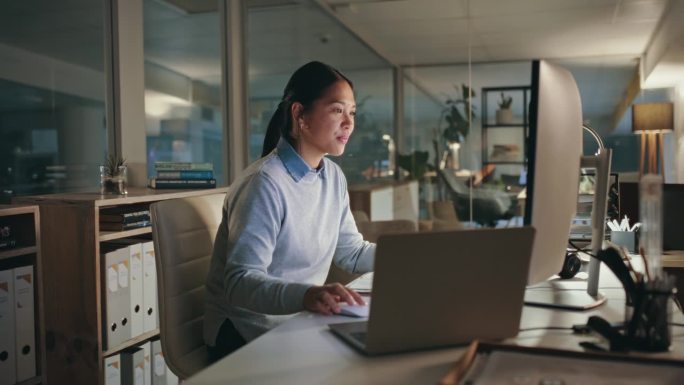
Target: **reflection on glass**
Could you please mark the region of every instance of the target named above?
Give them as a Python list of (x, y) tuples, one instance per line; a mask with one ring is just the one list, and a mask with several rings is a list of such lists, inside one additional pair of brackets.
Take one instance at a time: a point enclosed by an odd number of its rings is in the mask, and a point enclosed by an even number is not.
[(218, 11), (218, 1), (212, 6), (184, 9), (154, 0), (145, 0), (144, 5), (145, 98), (148, 176), (155, 177), (154, 161), (169, 161), (202, 163), (208, 162), (213, 164), (217, 185), (226, 185), (222, 159), (223, 143), (222, 115), (220, 107), (221, 95), (220, 19)]
[(72, 0), (67, 8), (45, 0), (3, 2), (0, 14), (0, 56), (4, 65), (0, 65), (0, 159), (0, 203), (9, 201), (11, 196), (84, 190), (97, 190), (99, 182), (98, 166), (103, 160), (106, 147), (105, 112), (105, 78), (103, 70), (103, 28), (104, 0)]

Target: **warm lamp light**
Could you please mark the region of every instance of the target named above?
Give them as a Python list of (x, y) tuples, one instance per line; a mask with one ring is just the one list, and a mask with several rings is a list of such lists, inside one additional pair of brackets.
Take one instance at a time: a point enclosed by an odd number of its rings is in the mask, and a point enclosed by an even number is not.
[(632, 105), (632, 131), (641, 135), (640, 164), (640, 176), (643, 175), (644, 165), (647, 152), (648, 154), (648, 173), (658, 173), (658, 158), (660, 163), (660, 173), (664, 174), (663, 169), (664, 165), (663, 160), (664, 132), (672, 131), (674, 126), (673, 103), (645, 103)]

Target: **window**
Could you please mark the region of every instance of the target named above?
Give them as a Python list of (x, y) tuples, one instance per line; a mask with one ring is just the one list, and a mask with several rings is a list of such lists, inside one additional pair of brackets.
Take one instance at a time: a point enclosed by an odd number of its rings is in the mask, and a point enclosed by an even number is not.
[(99, 182), (98, 166), (103, 160), (106, 147), (104, 50), (103, 19), (105, 2), (101, 0), (71, 0), (68, 7), (57, 3), (35, 0), (20, 1), (4, 2), (0, 14), (0, 119), (0, 201), (8, 202), (12, 196), (73, 191), (91, 189), (96, 190)]
[(223, 135), (221, 107), (221, 79), (220, 16), (218, 8), (219, 1), (211, 2), (168, 2), (144, 0), (145, 101), (148, 176), (154, 176), (154, 161), (207, 162), (214, 164), (214, 174), (218, 185), (226, 185), (222, 154), (225, 148)]

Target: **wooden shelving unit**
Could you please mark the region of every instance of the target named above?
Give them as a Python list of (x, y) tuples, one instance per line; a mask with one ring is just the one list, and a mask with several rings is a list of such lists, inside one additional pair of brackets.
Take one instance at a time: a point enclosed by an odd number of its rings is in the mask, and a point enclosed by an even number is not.
[[(482, 88), (482, 160), (484, 165), (492, 164), (499, 165), (524, 165), (526, 157), (526, 138), (528, 134), (529, 126), (528, 106), (531, 88), (527, 86), (513, 86), (511, 87), (496, 87)], [(512, 117), (511, 122), (501, 122), (496, 120), (496, 98), (502, 94), (513, 98)], [(517, 145), (519, 152), (512, 158), (497, 158), (493, 150), (493, 145)]]
[(117, 353), (126, 348), (146, 341), (158, 335), (158, 331), (149, 332), (131, 339), (110, 349), (106, 349), (106, 307), (103, 296), (101, 245), (106, 242), (129, 237), (151, 237), (151, 227), (115, 232), (99, 230), (99, 212), (119, 206), (136, 205), (148, 206), (152, 203), (163, 200), (227, 192), (227, 188), (200, 190), (156, 190), (141, 188), (129, 188), (129, 195), (123, 196), (94, 193), (60, 194), (16, 198), (17, 202), (33, 204), (40, 207), (41, 221), (41, 246), (44, 260), (45, 322), (47, 343), (46, 379), (52, 384), (63, 384), (104, 385), (104, 358)]
[(11, 269), (21, 266), (34, 265), (34, 315), (36, 376), (16, 383), (19, 385), (31, 385), (45, 383), (44, 375), (46, 364), (43, 295), (42, 279), (43, 272), (40, 242), (40, 221), (39, 208), (34, 205), (0, 205), (0, 225), (11, 227), (12, 236), (16, 241), (16, 247), (0, 251), (0, 270)]

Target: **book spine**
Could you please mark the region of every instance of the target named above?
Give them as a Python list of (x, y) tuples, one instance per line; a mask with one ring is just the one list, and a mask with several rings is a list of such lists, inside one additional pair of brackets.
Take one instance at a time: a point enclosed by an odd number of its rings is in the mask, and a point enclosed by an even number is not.
[(186, 170), (181, 171), (157, 171), (157, 178), (162, 179), (209, 179), (213, 178), (213, 171)]
[(212, 178), (210, 179), (168, 179), (152, 178), (150, 181), (150, 187), (156, 189), (173, 189), (175, 188), (180, 189), (203, 188), (212, 188), (216, 186), (216, 180)]
[(145, 215), (149, 215), (150, 214), (149, 210), (139, 210), (141, 211), (127, 212), (117, 212), (111, 213), (105, 212), (100, 216), (103, 217), (116, 218), (121, 219), (129, 217), (133, 217)]
[(208, 162), (202, 163), (176, 162), (155, 162), (155, 170), (158, 171), (213, 171), (213, 164)]
[(142, 214), (141, 215), (121, 217), (105, 216), (100, 216), (100, 223), (121, 223), (126, 224), (138, 222), (148, 220), (150, 220), (150, 213)]
[(127, 223), (103, 222), (100, 223), (100, 230), (107, 231), (120, 231), (138, 228), (143, 227), (150, 226), (151, 224), (150, 220), (142, 220), (137, 222)]

